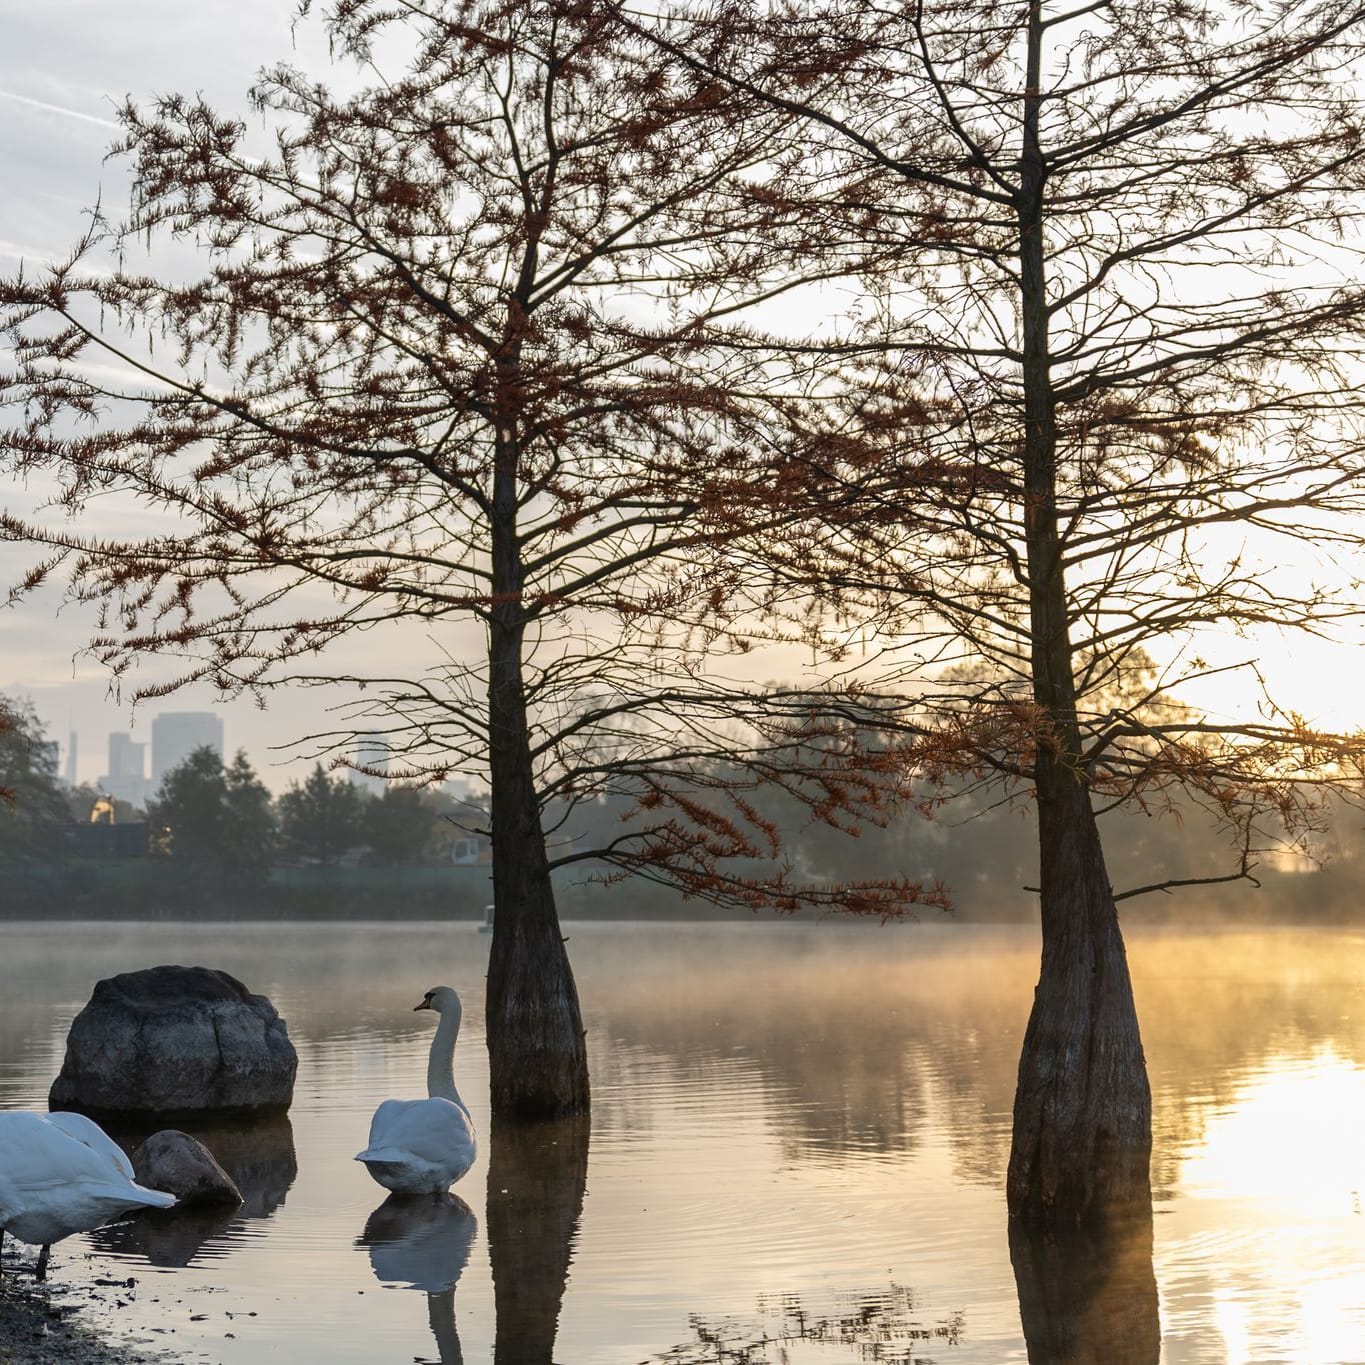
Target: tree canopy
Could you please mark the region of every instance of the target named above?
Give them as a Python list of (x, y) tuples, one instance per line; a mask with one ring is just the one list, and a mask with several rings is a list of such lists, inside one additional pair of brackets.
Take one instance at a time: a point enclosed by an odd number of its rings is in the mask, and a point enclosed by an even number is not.
[[(633, 9), (607, 4), (338, 0), (323, 22), (361, 74), (346, 92), (278, 66), (252, 92), (267, 134), (181, 95), (122, 110), (135, 197), (125, 220), (103, 219), (71, 261), (0, 283), (8, 342), (6, 459), (14, 470), (56, 479), (67, 511), (112, 488), (162, 512), (164, 530), (129, 539), (7, 513), (0, 533), (51, 547), (26, 584), (58, 571), (106, 613), (96, 647), (119, 676), (149, 652), (174, 659), (176, 678), (249, 694), (300, 681), (367, 685), (347, 723), (313, 738), (323, 754), (380, 728), (414, 780), (487, 775), (497, 918), (487, 1000), (495, 1111), (529, 1117), (583, 1110), (589, 1101), (581, 1019), (549, 881), (560, 854), (546, 812), (629, 795), (641, 818), (592, 854), (718, 900), (835, 903), (884, 913), (940, 894), (908, 877), (838, 892), (798, 885), (747, 785), (772, 780), (829, 822), (880, 812), (889, 792), (1000, 791), (1036, 806), (1043, 969), (1021, 1064), (1008, 1192), (1016, 1216), (1065, 1223), (1147, 1195), (1151, 1099), (1099, 816), (1199, 803), (1233, 836), (1229, 878), (1247, 877), (1265, 840), (1311, 833), (1323, 791), (1359, 792), (1361, 737), (1321, 732), (1273, 700), (1231, 718), (1192, 704), (1207, 629), (1323, 632), (1361, 615), (1352, 557), (1365, 550), (1365, 400), (1361, 394), (1364, 8), (1347, 0), (1234, 4), (961, 0)], [(720, 682), (722, 664), (765, 635), (809, 644), (832, 666), (826, 688), (786, 690)], [(432, 638), (429, 668), (390, 671), (383, 645), (400, 627)], [(130, 264), (142, 241), (198, 247), (186, 277)], [(1282, 557), (1330, 556), (1306, 581), (1285, 574)], [(864, 673), (847, 645), (860, 634), (876, 641)], [(365, 631), (366, 667), (336, 660)], [(1143, 891), (1184, 881), (1157, 871)]]
[(361, 841), (361, 821), (365, 802), (361, 792), (343, 776), (330, 776), (320, 763), (315, 765), (303, 783), (293, 783), (280, 797), (278, 803), (280, 834), (284, 846), (297, 855), (327, 864), (335, 863), (347, 850)]
[[(775, 186), (788, 166), (790, 116), (728, 92), (622, 26), (610, 8), (551, 0), (384, 5), (346, 0), (323, 15), (338, 55), (355, 63), (338, 90), (283, 64), (266, 71), (250, 97), (267, 133), (179, 94), (121, 110), (134, 197), (126, 219), (102, 217), (70, 261), (0, 283), (14, 365), (0, 385), (15, 421), (2, 440), (11, 468), (57, 479), (64, 507), (79, 514), (95, 490), (116, 489), (163, 515), (154, 534), (127, 539), (8, 513), (0, 532), (53, 547), (24, 587), (62, 569), (76, 596), (102, 604), (96, 650), (119, 678), (150, 653), (173, 661), (174, 675), (144, 689), (154, 695), (194, 681), (249, 695), (300, 682), (364, 685), (348, 721), (314, 737), (320, 753), (349, 752), (357, 733), (382, 732), (403, 778), (487, 780), (497, 920), (488, 1001), (495, 1107), (539, 1114), (583, 1110), (588, 1100), (581, 1022), (556, 920), (543, 812), (614, 790), (637, 795), (641, 816), (596, 855), (719, 901), (837, 902), (881, 914), (942, 895), (905, 879), (838, 890), (797, 885), (740, 790), (729, 803), (695, 799), (721, 757), (751, 782), (780, 779), (835, 821), (882, 796), (842, 746), (848, 698), (723, 681), (706, 659), (746, 649), (734, 618), (751, 603), (726, 541), (791, 518), (811, 466), (800, 430), (776, 423), (764, 373), (714, 343), (742, 312), (811, 277), (773, 249), (797, 221)], [(147, 242), (198, 247), (189, 275), (134, 264)], [(427, 638), (427, 662), (391, 669), (385, 640)]]
[(54, 752), (30, 703), (14, 698), (0, 698), (0, 861), (12, 865), (35, 859), (50, 859), (60, 851), (52, 836), (66, 820), (65, 800), (58, 784)]
[[(856, 465), (836, 445), (820, 458), (836, 505), (788, 537), (765, 536), (753, 549), (792, 590), (788, 615), (811, 636), (847, 640), (850, 617), (877, 630), (876, 679), (906, 693), (904, 764), (920, 783), (975, 778), (1037, 805), (1043, 966), (1021, 1067), (1008, 1193), (1014, 1215), (1064, 1223), (1147, 1197), (1150, 1096), (1115, 904), (1096, 821), (1106, 810), (1203, 805), (1233, 836), (1229, 878), (1247, 877), (1267, 842), (1308, 837), (1331, 789), (1358, 798), (1365, 741), (1308, 726), (1289, 704), (1252, 693), (1238, 716), (1192, 704), (1189, 685), (1210, 675), (1206, 630), (1319, 633), (1361, 618), (1358, 583), (1365, 497), (1365, 401), (1360, 386), (1365, 297), (1360, 281), (1365, 150), (1359, 71), (1365, 52), (1365, 8), (1342, 0), (1242, 5), (938, 1), (876, 7), (834, 1), (803, 7), (686, 6), (630, 21), (696, 72), (800, 121), (807, 147), (786, 193), (806, 198), (862, 292), (831, 336), (772, 332), (748, 343), (778, 367), (803, 362), (860, 435)], [(1156, 868), (1133, 893), (1182, 882)], [(852, 236), (867, 243), (867, 262), (846, 256)]]
[(259, 780), (244, 752), (239, 751), (227, 767), (213, 748), (201, 747), (164, 777), (147, 810), (154, 846), (184, 869), (188, 880), (214, 892), (240, 893), (266, 882), (276, 838), (276, 826), (269, 792)]

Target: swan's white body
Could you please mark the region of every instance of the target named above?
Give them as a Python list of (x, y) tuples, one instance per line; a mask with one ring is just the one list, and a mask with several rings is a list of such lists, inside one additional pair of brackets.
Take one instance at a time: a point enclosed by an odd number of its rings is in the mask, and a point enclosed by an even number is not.
[(133, 1207), (169, 1207), (177, 1203), (174, 1195), (137, 1185), (130, 1159), (94, 1121), (75, 1113), (0, 1112), (0, 1239), (5, 1230), (25, 1242), (43, 1247), (38, 1264), (39, 1279), (45, 1273), (49, 1245), (77, 1232), (90, 1230)]
[(477, 1155), (476, 1136), (468, 1110), (457, 1092), (453, 1077), (453, 1053), (462, 1013), (458, 995), (449, 986), (429, 990), (417, 1009), (437, 1010), (440, 1019), (431, 1047), (428, 1065), (428, 1098), (424, 1100), (387, 1100), (380, 1104), (372, 1118), (367, 1147), (354, 1158), (365, 1164), (372, 1177), (383, 1187), (401, 1194), (443, 1193), (470, 1169)]

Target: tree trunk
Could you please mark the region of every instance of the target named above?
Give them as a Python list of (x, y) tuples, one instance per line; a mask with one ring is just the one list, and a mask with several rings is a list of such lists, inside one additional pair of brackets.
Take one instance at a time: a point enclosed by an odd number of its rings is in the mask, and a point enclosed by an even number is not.
[(491, 1111), (501, 1118), (535, 1120), (588, 1112), (590, 1097), (585, 1040), (576, 988), (559, 925), (526, 745), (507, 753), (494, 743), (492, 774), (494, 924), (487, 983), (486, 1026), (490, 1065)]
[(1044, 209), (1047, 165), (1039, 140), (1042, 23), (1041, 0), (1029, 0), (1030, 30), (1018, 198), (1024, 413), (1024, 510), (1030, 609), (1032, 681), (1040, 726), (1034, 772), (1039, 817), (1042, 965), (1020, 1061), (1006, 1194), (1011, 1217), (1037, 1222), (1069, 1225), (1103, 1216), (1127, 1204), (1149, 1202), (1150, 1094), (1123, 942), (1084, 771), (1070, 640), (1064, 557), (1057, 506), (1056, 423), (1049, 340)]
[(1125, 951), (1088, 795), (1074, 779), (1063, 792), (1039, 796), (1043, 950), (1040, 976), (1020, 1058), (1007, 1186), (1010, 1216), (1054, 1226), (1096, 1221), (1150, 1202), (1151, 1100)]
[(557, 915), (534, 777), (523, 676), (523, 654), (526, 614), (522, 599), (523, 573), (517, 529), (516, 451), (510, 442), (499, 442), (492, 510), (493, 603), (489, 623), (489, 726), (492, 848), (495, 916), (487, 983), (486, 1022), (492, 1114), (507, 1119), (538, 1120), (588, 1112), (590, 1097), (585, 1040), (578, 998)]

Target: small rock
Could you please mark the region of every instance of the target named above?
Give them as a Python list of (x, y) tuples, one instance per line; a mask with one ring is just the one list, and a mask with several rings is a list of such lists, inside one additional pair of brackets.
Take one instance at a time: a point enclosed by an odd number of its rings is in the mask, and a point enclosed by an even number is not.
[(239, 1189), (206, 1147), (195, 1138), (178, 1130), (168, 1129), (153, 1134), (133, 1153), (132, 1161), (137, 1179), (142, 1185), (175, 1194), (183, 1205), (238, 1205), (243, 1201)]

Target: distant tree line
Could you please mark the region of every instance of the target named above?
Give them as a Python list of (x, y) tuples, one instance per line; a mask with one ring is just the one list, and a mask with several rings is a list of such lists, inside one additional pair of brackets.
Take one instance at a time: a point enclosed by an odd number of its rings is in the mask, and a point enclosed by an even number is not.
[(237, 880), (264, 880), (272, 864), (293, 863), (333, 866), (345, 860), (386, 867), (427, 864), (445, 859), (458, 830), (451, 817), (459, 803), (441, 792), (395, 783), (377, 796), (351, 783), (344, 773), (329, 773), (319, 762), (303, 782), (294, 782), (275, 800), (240, 750), (228, 765), (211, 748), (201, 748), (164, 778), (155, 797), (148, 804), (149, 852), (212, 875)]
[[(348, 903), (336, 893), (360, 876), (354, 869), (398, 870), (449, 865), (453, 842), (486, 852), (488, 813), (478, 801), (459, 802), (443, 791), (393, 781), (378, 796), (320, 765), (273, 798), (242, 751), (228, 763), (204, 747), (167, 775), (145, 811), (147, 861), (165, 866), (196, 899), (187, 914), (205, 905), (249, 904), (272, 880), (272, 869), (301, 868), (299, 884), (276, 888), (279, 913), (344, 913)], [(815, 885), (908, 870), (927, 884), (939, 880), (952, 888), (955, 915), (972, 922), (1036, 919), (1038, 898), (1029, 885), (1036, 828), (1029, 808), (1000, 805), (981, 792), (965, 791), (935, 810), (910, 805), (853, 835), (812, 817), (801, 802), (775, 787), (752, 794), (754, 816), (778, 830), (791, 877)], [(0, 731), (0, 786), (12, 794), (0, 804), (0, 867), (14, 888), (41, 888), (54, 869), (80, 862), (64, 833), (98, 815), (124, 828), (142, 822), (145, 813), (86, 784), (71, 789), (61, 784), (41, 724), (26, 702), (9, 701), (7, 727)], [(1258, 868), (1267, 893), (1249, 900), (1205, 891), (1205, 906), (1246, 919), (1352, 920), (1360, 916), (1359, 814), (1344, 809), (1323, 829), (1316, 848), (1326, 869)], [(1116, 813), (1111, 837), (1113, 875), (1134, 881), (1146, 867), (1162, 866), (1181, 876), (1204, 876), (1217, 866), (1218, 842), (1177, 821)], [(668, 889), (612, 879), (585, 867), (564, 877), (564, 905), (574, 917), (701, 913)], [(629, 796), (607, 796), (550, 810), (558, 850), (601, 846), (631, 827), (640, 814)], [(323, 870), (332, 901), (319, 910), (308, 905), (306, 873)], [(445, 915), (451, 908), (434, 887), (430, 896), (403, 909), (403, 914)], [(1143, 920), (1175, 913), (1171, 898), (1157, 898), (1140, 906)]]
[(389, 868), (447, 861), (452, 841), (461, 837), (457, 800), (441, 792), (393, 782), (377, 796), (317, 763), (307, 777), (273, 798), (242, 750), (227, 764), (211, 747), (200, 748), (165, 776), (144, 812), (89, 785), (67, 787), (59, 781), (52, 747), (30, 705), (6, 700), (6, 723), (0, 734), (0, 867), (10, 874), (68, 862), (80, 846), (70, 837), (72, 829), (96, 821), (127, 827), (146, 820), (146, 856), (174, 864), (183, 881), (228, 894), (248, 893), (268, 882), (272, 867), (284, 864), (332, 867), (344, 861)]

